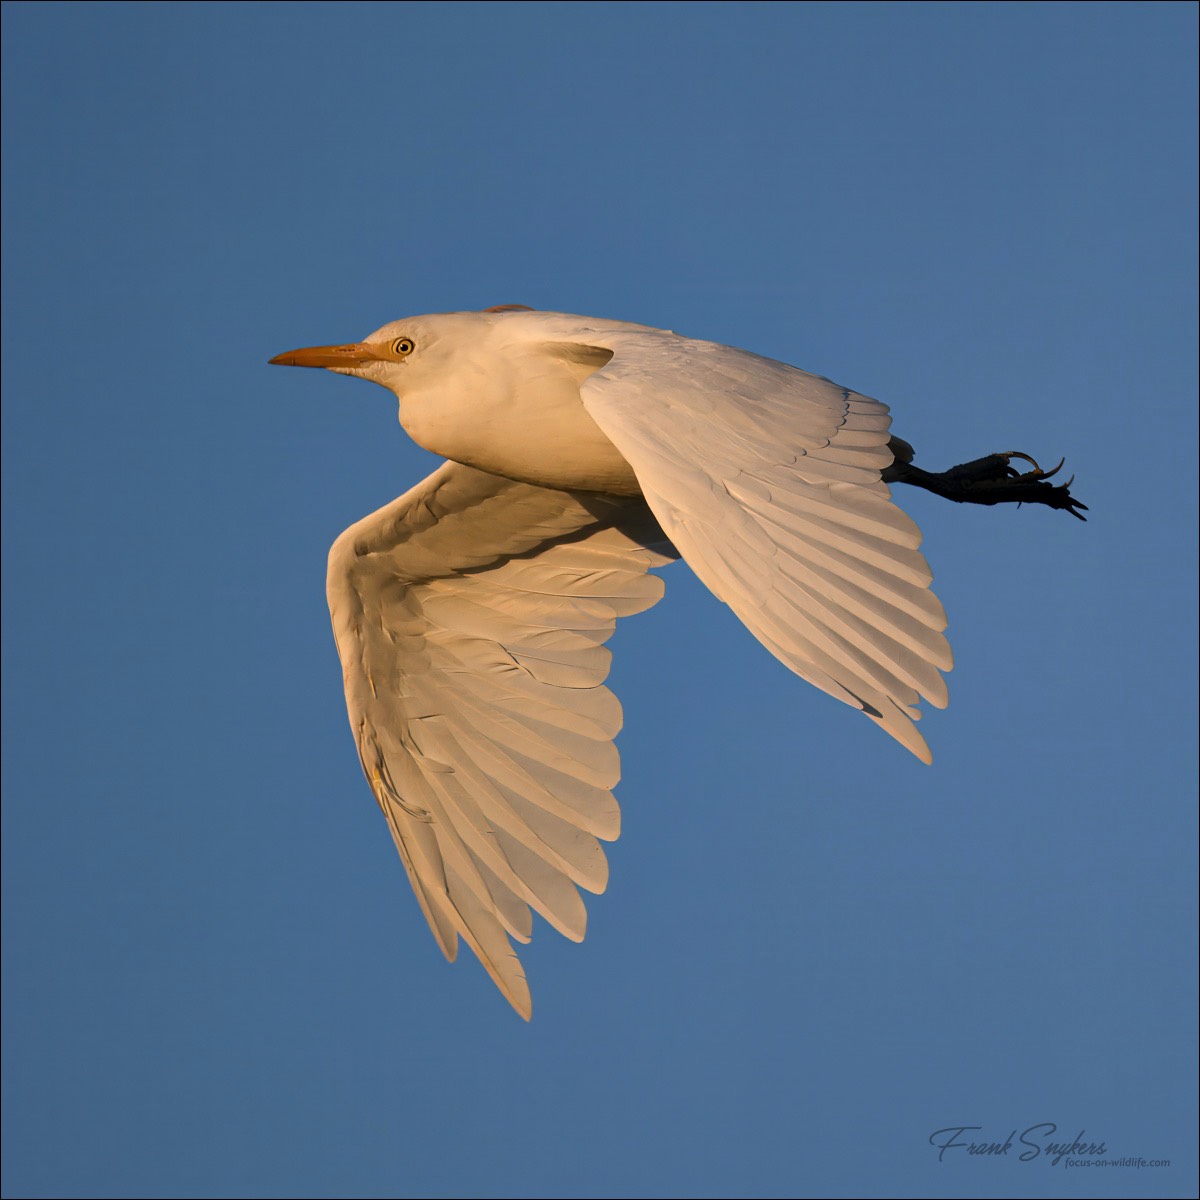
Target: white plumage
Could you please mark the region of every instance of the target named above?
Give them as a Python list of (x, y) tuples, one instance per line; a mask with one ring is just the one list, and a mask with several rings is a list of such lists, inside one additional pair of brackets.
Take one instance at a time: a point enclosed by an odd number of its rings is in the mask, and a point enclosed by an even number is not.
[(451, 460), (418, 486), (344, 532), (329, 554), (328, 597), (359, 756), (435, 938), (452, 960), (461, 934), (517, 1011), (530, 1016), (529, 989), (509, 939), (529, 940), (532, 908), (572, 940), (582, 939), (587, 918), (577, 887), (600, 893), (608, 878), (600, 841), (616, 838), (619, 704), (604, 686), (615, 619), (648, 608), (662, 596), (662, 582), (646, 570), (681, 556), (780, 661), (813, 684), (863, 712), (925, 762), (930, 752), (914, 726), (920, 698), (944, 707), (951, 656), (916, 525), (894, 505), (880, 473), (892, 463), (887, 407), (816, 376), (747, 352), (642, 326), (557, 314), (505, 309), (412, 318), (387, 325), (358, 344), (293, 351), (273, 363), (324, 367), (381, 383), (400, 398), (400, 421), (417, 442)]

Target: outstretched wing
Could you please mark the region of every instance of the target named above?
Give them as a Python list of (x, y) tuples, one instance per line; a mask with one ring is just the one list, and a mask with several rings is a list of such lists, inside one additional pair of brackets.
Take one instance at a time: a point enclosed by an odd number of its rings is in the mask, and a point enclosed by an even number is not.
[(597, 839), (613, 840), (619, 833), (619, 810), (611, 792), (620, 772), (613, 739), (621, 724), (620, 704), (603, 684), (611, 656), (603, 646), (619, 617), (649, 608), (662, 596), (662, 581), (646, 569), (676, 557), (643, 500), (539, 489), (449, 462), (407, 494), (354, 525), (338, 538), (330, 552), (327, 590), (352, 727), (364, 771), (385, 816), (422, 909), (444, 953), (453, 961), (461, 934), (518, 1013), (530, 1017), (530, 995), (521, 967), (507, 937), (530, 940), (532, 907), (573, 941), (583, 938), (587, 915), (575, 885), (597, 893), (607, 885), (607, 862)]
[(703, 582), (735, 612), (761, 642), (793, 671), (825, 691), (864, 712), (926, 763), (932, 756), (915, 726), (920, 696), (943, 708), (948, 698), (942, 676), (952, 665), (943, 607), (929, 588), (933, 576), (918, 549), (922, 537), (915, 523), (894, 504), (879, 472), (890, 463), (888, 407), (816, 376), (747, 352), (658, 331), (597, 332), (586, 340), (613, 353), (610, 361), (581, 385), (585, 407), (632, 466), (651, 508), (667, 534)]

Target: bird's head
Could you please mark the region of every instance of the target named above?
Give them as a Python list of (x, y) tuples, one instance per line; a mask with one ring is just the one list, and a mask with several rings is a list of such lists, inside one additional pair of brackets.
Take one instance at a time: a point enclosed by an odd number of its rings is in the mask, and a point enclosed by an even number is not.
[(496, 322), (490, 312), (462, 312), (408, 318), (386, 324), (360, 342), (300, 348), (270, 358), (270, 364), (321, 368), (377, 383), (400, 397), (425, 390), (435, 379), (444, 382), (462, 373), (469, 373), (488, 357), (496, 339)]
[[(633, 486), (631, 471), (585, 410), (581, 400), (580, 382), (611, 360), (612, 351), (577, 339), (595, 332), (598, 323), (582, 318), (505, 306), (499, 309), (413, 317), (389, 323), (357, 343), (300, 348), (271, 358), (272, 364), (323, 368), (380, 384), (399, 398), (399, 422), (413, 440), (431, 452), (479, 469), (547, 486), (590, 487), (596, 482)], [(586, 462), (577, 469), (561, 469), (569, 451), (589, 462), (598, 455), (605, 464), (598, 477)]]

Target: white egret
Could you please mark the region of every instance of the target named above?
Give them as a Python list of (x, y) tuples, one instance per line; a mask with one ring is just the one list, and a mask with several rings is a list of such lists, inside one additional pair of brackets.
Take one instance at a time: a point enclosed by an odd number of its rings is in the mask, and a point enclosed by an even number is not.
[(608, 877), (600, 840), (616, 838), (619, 704), (604, 685), (615, 618), (647, 609), (662, 596), (662, 581), (646, 571), (680, 556), (773, 654), (795, 673), (863, 713), (926, 763), (930, 752), (915, 726), (920, 698), (942, 708), (952, 658), (917, 526), (891, 501), (888, 482), (903, 481), (971, 502), (1036, 501), (1073, 512), (1084, 507), (1038, 468), (1019, 476), (1003, 453), (937, 475), (914, 468), (909, 446), (892, 436), (887, 406), (819, 377), (745, 351), (635, 324), (501, 306), (497, 309), (416, 317), (387, 324), (360, 343), (299, 349), (272, 359), (274, 364), (319, 367), (379, 383), (399, 397), (399, 421), (417, 443), (448, 460), (421, 484), (343, 532), (329, 554), (327, 593), (359, 758), (432, 931), (450, 960), (462, 935), (514, 1008), (527, 1019), (532, 1008), (524, 973), (508, 939), (530, 940), (532, 908), (570, 939), (582, 940), (587, 916), (576, 886), (600, 893)]

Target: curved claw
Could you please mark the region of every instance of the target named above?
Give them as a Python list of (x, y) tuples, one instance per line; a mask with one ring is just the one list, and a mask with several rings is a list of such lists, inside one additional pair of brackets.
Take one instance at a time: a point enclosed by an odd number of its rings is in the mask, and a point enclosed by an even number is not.
[(1040, 473), (1041, 469), (1037, 461), (1030, 456), (1022, 452), (1003, 452), (1001, 455), (1007, 459), (1016, 458), (1021, 459), (1031, 464), (1035, 471)]
[[(1081, 513), (1088, 511), (1088, 506), (1070, 495), (1069, 490), (1075, 480), (1074, 473), (1065, 483), (1058, 485), (1053, 485), (1052, 492), (1057, 502), (1053, 506), (1059, 508), (1082, 521), (1088, 520)], [(1062, 466), (1060, 461), (1059, 468), (1055, 468), (1055, 472)]]
[[(1065, 457), (1061, 458), (1058, 464), (1050, 470), (1043, 470), (1038, 462), (1031, 456), (1022, 452), (1006, 452), (1001, 456), (1007, 459), (1018, 458), (1030, 464), (1034, 470), (1024, 473), (1024, 477), (1032, 476), (1037, 479), (1042, 480), (1051, 478), (1059, 472), (1065, 463)], [(1014, 475), (1019, 474), (1014, 471)]]
[[(1048, 470), (1043, 470), (1034, 458), (1022, 452), (1008, 452), (1001, 456), (1008, 459), (1018, 458), (1030, 463), (1034, 470), (1022, 474), (1008, 467), (1010, 475), (1018, 478), (1042, 481), (1052, 478), (1061, 470), (1065, 463), (1065, 457), (1061, 458), (1056, 466)], [(1070, 487), (1068, 482), (1064, 487)]]

